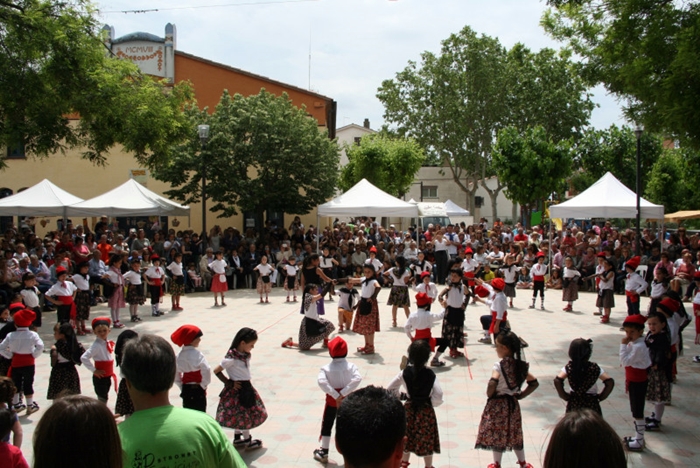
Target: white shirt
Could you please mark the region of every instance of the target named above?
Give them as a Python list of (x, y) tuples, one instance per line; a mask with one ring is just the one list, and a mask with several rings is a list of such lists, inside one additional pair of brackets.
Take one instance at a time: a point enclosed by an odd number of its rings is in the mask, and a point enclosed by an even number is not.
[[(588, 394), (598, 394), (598, 386), (596, 381), (586, 392)], [(600, 368), (600, 372), (599, 377), (603, 375), (604, 371), (605, 372), (603, 368), (599, 366)], [(561, 368), (561, 372), (566, 374), (566, 367)]]
[(365, 284), (364, 282), (366, 278), (364, 276), (360, 278), (363, 282), (361, 285), (361, 297), (367, 299), (371, 298), (374, 295), (376, 287), (379, 285), (378, 281), (374, 278), (373, 278)]
[(142, 278), (141, 274), (135, 271), (131, 270), (122, 275), (127, 283), (135, 285), (141, 285), (142, 283)]
[(457, 308), (461, 308), (463, 304), (464, 300), (464, 288), (461, 282), (459, 286), (451, 286), (446, 294), (446, 302), (448, 306)]
[(427, 271), (432, 271), (432, 265), (429, 261), (424, 261), (422, 267), (419, 263), (415, 263), (410, 266), (410, 269), (413, 270), (415, 275), (419, 276), (422, 272)]
[(161, 267), (152, 266), (147, 269), (145, 273), (146, 277), (150, 278), (151, 279), (162, 279), (165, 274), (164, 269)]
[(323, 269), (328, 269), (333, 267), (332, 257), (331, 256), (325, 257), (327, 256), (321, 256), (320, 259), (319, 267)]
[[(430, 396), (432, 406), (435, 407), (440, 406), (443, 402), (443, 393), (436, 376)], [(391, 382), (386, 389), (391, 392), (398, 396), (399, 394), (399, 389), (403, 386), (404, 388), (408, 388), (404, 380), (403, 376), (403, 372), (399, 372), (399, 373)]]
[(248, 360), (248, 365), (246, 365), (246, 362), (236, 359), (230, 358), (224, 358), (220, 364), (222, 368), (226, 371), (230, 379), (236, 381), (247, 381), (251, 380), (251, 377), (249, 365), (250, 357)]
[(453, 232), (451, 233), (445, 233), (443, 237), (448, 241), (450, 242), (450, 245), (447, 245), (447, 251), (449, 255), (456, 255), (457, 253), (457, 245), (453, 245), (459, 242), (458, 235), (458, 234)]
[(629, 273), (627, 277), (625, 284), (625, 291), (633, 291), (639, 294), (643, 293), (647, 289), (648, 284), (639, 274), (635, 273)]
[(503, 291), (496, 291), (491, 285), (487, 283), (483, 283), (484, 287), (489, 290), (490, 294), (489, 299), (485, 302), (489, 305), (492, 312), (496, 312), (496, 318), (501, 321), (507, 309), (507, 297)]
[(46, 292), (45, 296), (72, 296), (75, 291), (77, 290), (77, 286), (75, 284), (68, 281), (62, 283), (60, 282), (56, 283)]
[(671, 339), (671, 345), (678, 345), (680, 341), (680, 327), (685, 320), (679, 313), (674, 313), (667, 321), (668, 326)]
[(504, 276), (504, 282), (510, 284), (518, 282), (517, 281), (518, 274), (522, 268), (514, 265), (508, 266), (504, 266), (500, 268), (500, 269)]
[[(96, 369), (91, 360), (98, 361), (113, 361), (114, 359), (113, 354), (107, 350), (107, 342), (101, 338), (97, 338), (81, 357), (81, 361), (86, 369), (92, 373), (96, 372)], [(114, 343), (110, 341), (110, 345), (113, 350)]]
[[(600, 290), (610, 290), (614, 289), (614, 285), (615, 275), (612, 269), (608, 271), (604, 270), (599, 274), (603, 275), (600, 278), (599, 284), (598, 286)], [(612, 274), (610, 279), (606, 281), (605, 276), (612, 272)]]
[(182, 374), (189, 372), (201, 371), (202, 380), (199, 384), (205, 391), (211, 381), (211, 369), (204, 356), (196, 347), (190, 346), (184, 346), (177, 357), (177, 370), (175, 378), (175, 382), (181, 390), (182, 388)]
[[(668, 285), (663, 282), (658, 282), (655, 280), (653, 280), (651, 286), (651, 290), (650, 294), (651, 298), (659, 299), (668, 289)], [(700, 297), (697, 296), (700, 294), (700, 290), (695, 290), (698, 291), (693, 300), (693, 303), (700, 304)]]
[(42, 354), (44, 347), (44, 343), (36, 332), (31, 331), (26, 327), (19, 327), (16, 331), (10, 332), (0, 344), (0, 354), (8, 359), (12, 359), (14, 354), (31, 354), (35, 360)]
[(431, 313), (422, 308), (418, 308), (416, 312), (411, 313), (407, 319), (404, 328), (407, 336), (412, 340), (413, 340), (412, 330), (418, 330), (429, 329), (436, 323), (440, 322), (444, 317), (445, 312), (444, 308), (440, 313)]
[(572, 279), (582, 276), (580, 272), (573, 268), (564, 267), (564, 269), (563, 278)]
[(447, 246), (445, 237), (444, 236), (442, 241), (438, 241), (437, 239), (433, 239), (434, 249), (435, 252), (442, 251), (447, 251)]
[(295, 265), (286, 264), (284, 267), (287, 276), (296, 276), (298, 269), (299, 268)]
[(411, 260), (416, 260), (418, 255), (418, 249), (414, 249), (406, 248), (404, 251), (403, 255), (406, 259)]
[(521, 388), (517, 387), (511, 390), (506, 382), (500, 363), (500, 360), (494, 364), (492, 370), (499, 372), (498, 383), (496, 389), (496, 393), (500, 395), (513, 395), (519, 392)]
[(461, 269), (465, 272), (472, 272), (476, 270), (479, 266), (479, 262), (478, 262), (473, 258), (466, 258), (462, 261), (461, 265)]
[(167, 269), (171, 272), (173, 276), (183, 276), (183, 270), (182, 263), (172, 262), (167, 266)]
[(30, 289), (24, 289), (20, 291), (22, 298), (24, 303), (27, 308), (34, 308), (39, 306), (40, 302), (38, 294), (38, 290), (35, 286)]
[[(336, 399), (340, 396), (346, 396), (358, 388), (362, 379), (361, 375), (357, 366), (349, 362), (344, 358), (334, 358), (331, 362), (320, 369), (317, 380), (320, 388), (327, 394)], [(338, 387), (342, 390), (337, 391)]]
[(547, 265), (543, 263), (541, 264), (538, 262), (533, 265), (531, 270), (530, 273), (534, 279), (535, 276), (542, 276), (546, 275), (547, 271)]
[[(357, 304), (357, 297), (359, 293), (356, 289), (347, 289), (351, 292), (344, 292), (342, 289), (337, 292), (337, 294), (339, 297), (338, 308), (346, 310), (351, 311), (353, 307)], [(353, 304), (351, 307), (350, 302), (352, 297)]]
[(623, 367), (632, 367), (640, 369), (646, 369), (652, 366), (652, 362), (643, 336), (627, 344), (620, 344), (620, 362)]
[(258, 271), (259, 272), (261, 276), (268, 276), (272, 273), (273, 269), (270, 265), (271, 264), (262, 264), (262, 263), (257, 265), (257, 266), (253, 269)]
[(124, 284), (124, 280), (123, 276), (120, 271), (115, 270), (114, 268), (110, 268), (107, 273), (106, 273), (109, 278), (110, 282), (111, 282), (116, 285), (122, 285)]
[(393, 286), (407, 286), (403, 278), (410, 278), (411, 276), (410, 271), (407, 269), (404, 270), (400, 277), (397, 276), (398, 268), (393, 266), (388, 272), (393, 280)]
[(74, 274), (73, 276), (72, 274), (72, 279), (73, 283), (77, 286), (78, 290), (85, 291), (90, 289), (89, 278), (91, 277), (88, 275), (83, 276), (79, 274)]
[(213, 261), (208, 265), (211, 270), (216, 274), (225, 274), (227, 265), (227, 262), (224, 260), (218, 260), (218, 259)]
[(318, 309), (317, 305), (318, 301), (314, 301), (312, 300), (307, 308), (304, 309), (304, 314), (307, 318), (318, 321), (319, 319)]
[[(696, 292), (693, 298), (693, 304), (700, 304), (700, 288), (695, 290), (697, 291)], [(653, 290), (653, 285), (652, 287), (652, 292)], [(655, 296), (651, 295), (653, 296), (651, 297), (657, 297)]]
[(383, 270), (383, 265), (381, 261), (380, 261), (375, 257), (374, 259), (370, 258), (366, 259), (364, 263), (373, 265), (375, 270), (377, 273)]
[(426, 284), (422, 282), (413, 286), (412, 290), (418, 293), (422, 292), (426, 294), (434, 301), (438, 295), (438, 291), (437, 287), (435, 283), (431, 282), (426, 285)]

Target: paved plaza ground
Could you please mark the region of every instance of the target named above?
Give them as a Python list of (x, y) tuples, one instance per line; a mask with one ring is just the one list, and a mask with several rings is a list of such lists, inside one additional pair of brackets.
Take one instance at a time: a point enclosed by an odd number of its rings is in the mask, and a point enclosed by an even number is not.
[[(191, 323), (198, 325), (204, 332), (201, 349), (212, 367), (222, 359), (237, 330), (244, 326), (255, 328), (260, 334), (251, 362), (253, 382), (268, 409), (269, 419), (259, 428), (252, 431), (253, 437), (263, 439), (263, 449), (241, 454), (250, 467), (316, 467), (321, 465), (311, 457), (318, 445), (324, 397), (316, 383), (317, 370), (330, 359), (326, 350), (319, 347), (306, 352), (280, 348), (281, 342), (291, 335), (296, 340), (300, 322), (299, 303), (285, 303), (284, 290), (275, 288), (268, 304), (259, 304), (255, 290), (229, 291), (226, 306), (214, 308), (211, 293), (196, 293), (185, 296), (181, 303), (185, 310), (156, 318), (150, 317), (150, 306), (141, 307), (142, 323), (126, 325), (140, 333), (155, 333), (167, 338), (180, 324)], [(530, 291), (518, 291), (514, 309), (508, 310), (513, 330), (531, 343), (525, 354), (531, 370), (541, 384), (534, 394), (521, 402), (527, 460), (537, 468), (541, 465), (552, 428), (564, 411), (565, 405), (557, 396), (551, 380), (568, 360), (567, 351), (572, 338), (591, 338), (594, 344), (593, 359), (615, 378), (616, 386), (610, 398), (601, 404), (605, 418), (621, 436), (632, 434), (632, 419), (624, 386), (624, 370), (619, 366), (618, 349), (623, 333), (618, 330), (625, 315), (624, 296), (615, 296), (617, 304), (610, 324), (604, 326), (592, 314), (596, 295), (583, 292), (572, 313), (562, 312), (561, 291), (547, 291), (546, 311), (528, 309)], [(470, 305), (467, 310), (466, 330), (469, 334), (466, 359), (445, 359), (448, 365), (435, 371), (445, 394), (445, 403), (437, 409), (442, 451), (433, 461), (436, 468), (486, 467), (492, 460), (491, 453), (473, 449), (492, 366), (497, 359), (494, 347), (478, 343), (480, 335), (479, 316), (488, 312), (485, 305)], [(678, 359), (679, 378), (673, 389), (673, 403), (666, 411), (661, 432), (647, 433), (647, 450), (642, 453), (628, 453), (629, 466), (662, 467), (683, 467), (700, 466), (700, 408), (698, 396), (700, 385), (700, 364), (692, 363), (692, 356), (700, 353), (700, 347), (693, 345), (694, 329), (692, 325), (686, 330), (686, 354)], [(381, 333), (376, 334), (376, 355), (363, 357), (353, 351), (363, 343), (362, 336), (349, 332), (343, 334), (349, 345), (349, 359), (358, 366), (363, 376), (362, 385), (387, 385), (399, 371), (399, 362), (409, 343), (403, 329), (404, 319), (399, 319), (399, 328), (391, 328), (391, 308), (385, 305), (389, 292), (385, 289), (380, 294)], [(45, 399), (50, 371), (49, 357), (47, 353), (37, 361), (36, 398), (43, 410), (29, 416), (21, 416), (25, 436), (22, 448), (31, 465), (33, 428), (50, 403)], [(214, 416), (222, 384), (215, 377), (208, 391), (208, 413)], [(54, 343), (50, 330), (56, 314), (45, 314), (42, 336), (48, 348)], [(94, 396), (90, 374), (80, 366), (83, 394)], [(343, 466), (342, 458), (332, 447), (328, 467)], [(327, 317), (336, 322), (336, 303), (326, 302)], [(506, 453), (502, 466), (517, 466), (514, 454)], [(92, 316), (109, 313), (105, 304), (93, 308)], [(182, 405), (175, 386), (171, 392), (171, 403)], [(412, 456), (412, 466), (423, 467), (423, 462)], [(109, 406), (113, 409), (117, 393), (111, 392)], [(80, 337), (86, 348), (94, 338)], [(645, 311), (649, 299), (642, 298), (642, 307)], [(110, 338), (116, 340), (119, 331), (114, 329)], [(169, 310), (167, 296), (164, 310)], [(226, 429), (231, 438), (234, 432)]]

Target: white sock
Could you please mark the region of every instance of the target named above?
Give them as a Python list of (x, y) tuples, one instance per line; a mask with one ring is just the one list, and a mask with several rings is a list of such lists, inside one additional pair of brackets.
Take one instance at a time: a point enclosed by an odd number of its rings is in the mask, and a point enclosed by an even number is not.
[(643, 419), (635, 419), (635, 439), (639, 441), (643, 441), (644, 439), (645, 427), (645, 420)]
[(655, 419), (660, 422), (661, 422), (665, 409), (665, 403), (657, 403), (654, 405)]
[(19, 404), (19, 393), (15, 393), (12, 399), (12, 404), (15, 405)]
[(519, 463), (525, 462), (525, 454), (524, 450), (514, 450), (514, 454), (515, 453)]
[(568, 305), (570, 308), (573, 304), (573, 302), (572, 301), (568, 301)]
[(494, 462), (500, 465), (500, 464), (502, 460), (503, 453), (501, 452), (493, 451), (493, 456)]
[(33, 402), (33, 396), (27, 396), (26, 399), (26, 405), (30, 407)]
[(113, 323), (115, 323), (119, 321), (118, 313), (118, 309), (110, 309), (110, 313)]
[(330, 446), (330, 442), (331, 438), (330, 436), (322, 436), (321, 441), (321, 448), (327, 450), (328, 450)]
[(250, 430), (242, 430), (243, 438), (246, 439), (250, 438)]

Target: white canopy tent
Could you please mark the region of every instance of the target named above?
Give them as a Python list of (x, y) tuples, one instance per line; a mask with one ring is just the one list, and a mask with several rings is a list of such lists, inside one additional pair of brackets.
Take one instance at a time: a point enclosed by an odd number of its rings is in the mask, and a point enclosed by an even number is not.
[(374, 216), (397, 217), (414, 217), (418, 215), (418, 210), (415, 204), (408, 203), (390, 195), (376, 187), (364, 178), (360, 182), (344, 193), (318, 207), (318, 215), (327, 217), (340, 216)]
[(0, 216), (28, 216), (32, 217), (47, 216), (66, 217), (66, 213), (67, 207), (83, 201), (84, 200), (69, 193), (55, 185), (46, 178), (37, 184), (11, 196), (0, 199)]
[(444, 204), (447, 212), (447, 215), (451, 217), (453, 216), (457, 217), (464, 216), (470, 216), (470, 212), (467, 210), (462, 208), (458, 205), (452, 201), (448, 199)]
[[(586, 190), (577, 196), (565, 202), (550, 207), (550, 218), (575, 218), (579, 219), (596, 218), (619, 218), (628, 219), (635, 218), (637, 213), (636, 206), (636, 193), (628, 188), (609, 172)], [(656, 205), (644, 199), (640, 198), (640, 218), (645, 219), (664, 219), (664, 206)]]
[(160, 216), (189, 216), (189, 207), (183, 206), (159, 195), (149, 190), (134, 180), (130, 178), (127, 182), (101, 195), (73, 205), (68, 208), (68, 215), (83, 216)]

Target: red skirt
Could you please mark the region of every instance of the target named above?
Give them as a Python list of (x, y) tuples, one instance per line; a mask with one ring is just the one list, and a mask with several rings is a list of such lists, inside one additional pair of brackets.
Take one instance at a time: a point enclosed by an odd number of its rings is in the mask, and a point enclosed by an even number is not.
[(225, 274), (216, 274), (216, 273), (212, 275), (211, 287), (211, 291), (216, 293), (228, 291), (228, 285), (227, 280)]

